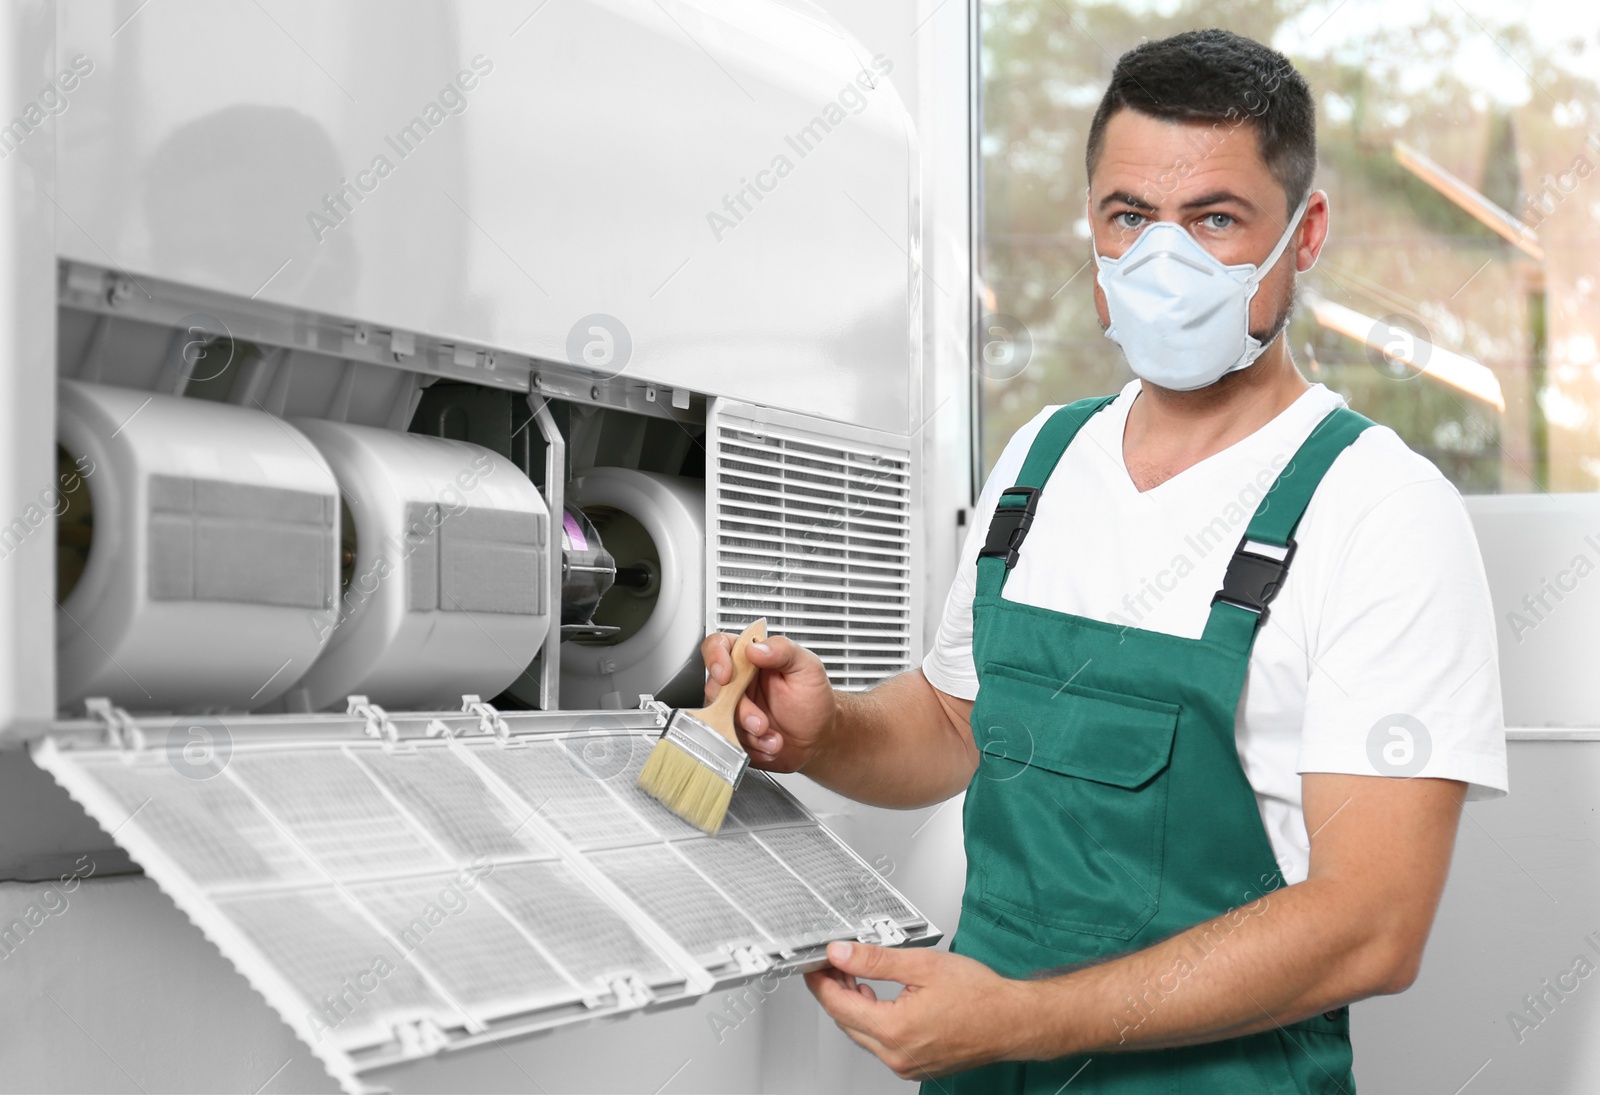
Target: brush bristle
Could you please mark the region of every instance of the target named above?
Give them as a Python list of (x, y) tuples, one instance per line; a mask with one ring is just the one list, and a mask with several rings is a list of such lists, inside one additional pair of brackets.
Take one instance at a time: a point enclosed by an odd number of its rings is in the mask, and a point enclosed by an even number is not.
[(715, 835), (724, 821), (733, 793), (732, 785), (673, 742), (663, 738), (653, 749), (640, 774), (637, 785), (662, 803), (675, 814), (708, 834)]

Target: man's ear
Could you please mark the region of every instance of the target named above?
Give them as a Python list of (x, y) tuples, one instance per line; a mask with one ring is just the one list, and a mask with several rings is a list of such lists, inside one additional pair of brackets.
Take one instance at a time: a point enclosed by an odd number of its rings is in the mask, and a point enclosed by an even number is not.
[(1303, 274), (1314, 268), (1327, 241), (1330, 224), (1330, 205), (1327, 193), (1319, 189), (1310, 195), (1301, 225), (1300, 238), (1296, 251), (1296, 270)]

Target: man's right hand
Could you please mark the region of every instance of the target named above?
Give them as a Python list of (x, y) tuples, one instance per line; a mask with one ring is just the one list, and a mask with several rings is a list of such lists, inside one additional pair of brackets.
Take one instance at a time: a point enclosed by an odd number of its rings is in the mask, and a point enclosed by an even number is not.
[[(741, 745), (746, 749), (754, 767), (776, 772), (799, 772), (815, 756), (837, 719), (838, 703), (823, 664), (816, 655), (785, 637), (773, 636), (748, 648), (749, 660), (758, 670), (738, 707), (735, 719)], [(708, 705), (731, 676), (734, 635), (718, 633), (705, 638), (701, 651), (708, 674), (705, 692)]]

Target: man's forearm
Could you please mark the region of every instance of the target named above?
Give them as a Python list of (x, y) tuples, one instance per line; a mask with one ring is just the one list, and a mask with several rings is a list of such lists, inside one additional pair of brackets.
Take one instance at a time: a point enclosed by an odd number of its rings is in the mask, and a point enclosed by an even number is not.
[(966, 787), (978, 760), (962, 710), (949, 704), (918, 670), (910, 670), (861, 693), (836, 692), (837, 718), (802, 770), (807, 777), (847, 797), (875, 805), (904, 809), (924, 806), (948, 798)]
[(1036, 1022), (1027, 1037), (1026, 1056), (1039, 1059), (1075, 1054), (1157, 1049), (1240, 1036), (1295, 1021), (1371, 995), (1401, 991), (1415, 974), (1408, 934), (1379, 915), (1359, 915), (1338, 901), (1339, 887), (1313, 881), (1272, 891), (1223, 915), (1148, 948), (1105, 963), (1028, 985), (1037, 1002)]

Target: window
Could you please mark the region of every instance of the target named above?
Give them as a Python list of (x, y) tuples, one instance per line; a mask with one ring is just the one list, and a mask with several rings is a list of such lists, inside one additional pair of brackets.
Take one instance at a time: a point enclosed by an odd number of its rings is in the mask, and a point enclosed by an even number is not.
[[(1299, 278), (1299, 303), (1287, 337), (1305, 376), (1344, 394), (1354, 408), (1391, 427), (1466, 493), (1596, 490), (1600, 481), (1600, 99), (1592, 74), (1600, 70), (1600, 9), (1540, 0), (1510, 10), (1483, 0), (1319, 0), (1309, 2), (1234, 6), (1226, 26), (1287, 53), (1312, 86), (1318, 112), (1320, 164), (1316, 185), (1329, 193), (1333, 228), (1317, 267)], [(1211, 24), (1207, 5), (1166, 0), (979, 0), (981, 97), (979, 287), (987, 320), (979, 399), (985, 473), (1013, 432), (1045, 405), (1114, 391), (1131, 377), (1117, 347), (1102, 335), (1093, 306), (1083, 156), (1087, 127), (1119, 54), (1141, 41)]]

